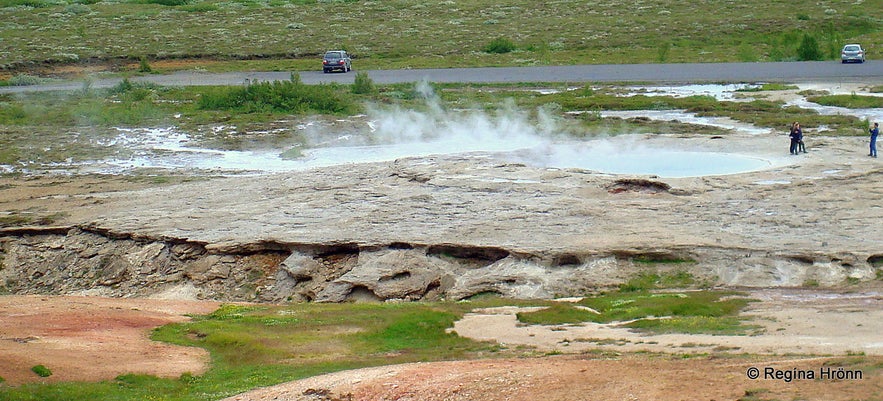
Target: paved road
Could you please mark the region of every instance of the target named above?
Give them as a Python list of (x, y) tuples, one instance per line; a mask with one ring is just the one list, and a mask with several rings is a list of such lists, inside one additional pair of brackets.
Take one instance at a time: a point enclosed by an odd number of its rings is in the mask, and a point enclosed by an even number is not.
[[(883, 60), (870, 60), (863, 64), (844, 65), (836, 61), (810, 62), (736, 63), (653, 64), (516, 67), (429, 69), (387, 70), (367, 70), (374, 83), (398, 83), (424, 80), (443, 83), (564, 82), (643, 82), (666, 83), (737, 82), (803, 82), (812, 81), (835, 82), (863, 82), (883, 84)], [(133, 81), (150, 82), (165, 86), (236, 85), (257, 81), (288, 80), (291, 72), (258, 72), (208, 73), (193, 71), (182, 71), (171, 74), (136, 77)], [(324, 74), (320, 71), (301, 71), (300, 75), (303, 82), (310, 84), (327, 82), (352, 83), (355, 73)], [(76, 90), (83, 88), (83, 82), (62, 83), (22, 87), (0, 87), (0, 93), (33, 91)], [(96, 88), (109, 87), (118, 83), (120, 78), (93, 81), (91, 86)]]

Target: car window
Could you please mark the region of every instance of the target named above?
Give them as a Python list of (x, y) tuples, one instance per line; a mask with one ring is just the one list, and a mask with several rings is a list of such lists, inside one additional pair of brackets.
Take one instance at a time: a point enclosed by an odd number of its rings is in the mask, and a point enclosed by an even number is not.
[(845, 46), (844, 50), (847, 51), (857, 51), (861, 48), (858, 46)]
[(325, 58), (334, 58), (332, 59), (342, 58), (340, 53), (338, 52), (329, 52), (325, 54)]

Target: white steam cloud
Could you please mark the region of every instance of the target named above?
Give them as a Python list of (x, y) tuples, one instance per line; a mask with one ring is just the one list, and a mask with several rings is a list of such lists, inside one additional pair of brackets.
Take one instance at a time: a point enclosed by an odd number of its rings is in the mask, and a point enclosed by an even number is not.
[(428, 111), (419, 111), (395, 107), (382, 109), (375, 106), (368, 108), (372, 131), (371, 136), (377, 143), (390, 144), (430, 144), (437, 154), (447, 154), (477, 152), (502, 152), (537, 147), (548, 143), (548, 137), (558, 130), (553, 118), (546, 113), (539, 111), (539, 124), (531, 123), (529, 113), (518, 109), (511, 101), (506, 103), (494, 113), (488, 113), (478, 110), (448, 110), (443, 107), (439, 98), (428, 83), (422, 82), (416, 86), (417, 93), (425, 99)]

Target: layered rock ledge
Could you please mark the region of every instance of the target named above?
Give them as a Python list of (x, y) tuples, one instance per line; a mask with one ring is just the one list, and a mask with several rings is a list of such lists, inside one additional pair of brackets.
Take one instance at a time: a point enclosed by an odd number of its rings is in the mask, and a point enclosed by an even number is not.
[(0, 284), (13, 293), (90, 293), (119, 296), (182, 296), (213, 299), (283, 301), (287, 300), (342, 301), (350, 299), (461, 299), (487, 291), (524, 299), (575, 295), (618, 284), (645, 270), (683, 270), (710, 286), (832, 286), (879, 281), (883, 252), (881, 161), (862, 157), (864, 138), (813, 138), (809, 154), (787, 158), (785, 138), (771, 135), (735, 135), (724, 138), (647, 136), (643, 138), (654, 146), (718, 152), (731, 151), (768, 159), (769, 169), (732, 175), (682, 178), (613, 175), (584, 170), (543, 168), (502, 160), (489, 154), (405, 159), (387, 163), (361, 164), (259, 176), (222, 178), (141, 190), (88, 195), (90, 203), (76, 214), (81, 221), (62, 227), (0, 230), (2, 265)]

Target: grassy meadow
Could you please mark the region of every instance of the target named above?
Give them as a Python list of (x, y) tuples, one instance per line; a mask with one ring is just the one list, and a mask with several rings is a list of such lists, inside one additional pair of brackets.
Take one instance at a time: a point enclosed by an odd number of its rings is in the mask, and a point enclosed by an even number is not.
[[(540, 2), (525, 0), (447, 0), (435, 2), (405, 0), (0, 0), (0, 69), (14, 70), (44, 63), (69, 64), (111, 60), (130, 60), (137, 70), (138, 60), (202, 58), (228, 61), (221, 64), (206, 64), (218, 69), (298, 70), (315, 67), (317, 57), (328, 48), (346, 48), (357, 60), (357, 68), (385, 69), (429, 67), (684, 62), (756, 61), (784, 61), (804, 58), (835, 59), (844, 43), (862, 42), (872, 59), (883, 57), (883, 34), (879, 1), (823, 1), (796, 0), (787, 2), (714, 0), (701, 2), (662, 0), (640, 0), (636, 2), (567, 0)], [(818, 53), (803, 54), (798, 50), (808, 36), (817, 44)]]

